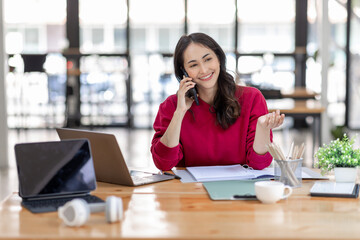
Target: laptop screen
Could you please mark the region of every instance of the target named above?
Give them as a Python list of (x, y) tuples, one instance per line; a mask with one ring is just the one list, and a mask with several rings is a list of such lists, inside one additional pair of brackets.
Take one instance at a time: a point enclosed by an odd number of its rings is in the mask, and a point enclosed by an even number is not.
[(19, 182), (19, 194), (22, 198), (51, 196), (58, 195), (64, 195), (89, 192), (96, 189), (96, 181), (92, 157), (88, 140), (84, 139), (78, 139), (76, 140), (68, 140), (53, 142), (22, 143), (15, 145), (15, 154), (16, 158)]

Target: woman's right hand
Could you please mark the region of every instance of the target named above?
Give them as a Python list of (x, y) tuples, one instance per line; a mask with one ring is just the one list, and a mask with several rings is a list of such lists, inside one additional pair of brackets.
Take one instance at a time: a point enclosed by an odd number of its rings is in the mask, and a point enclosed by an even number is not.
[(182, 80), (180, 82), (179, 89), (177, 93), (177, 101), (178, 99), (177, 108), (178, 110), (184, 113), (190, 108), (194, 101), (194, 99), (187, 97), (186, 94), (191, 88), (195, 87), (196, 84), (192, 81), (191, 82), (192, 78), (184, 76)]
[(164, 134), (159, 140), (166, 146), (170, 148), (176, 147), (179, 143), (180, 135), (182, 120), (185, 115), (186, 111), (190, 108), (194, 101), (192, 98), (186, 97), (187, 91), (192, 88), (195, 87), (195, 83), (190, 80), (193, 78), (186, 77), (184, 76), (180, 83), (179, 89), (177, 93), (177, 107), (174, 113), (170, 123), (167, 129)]

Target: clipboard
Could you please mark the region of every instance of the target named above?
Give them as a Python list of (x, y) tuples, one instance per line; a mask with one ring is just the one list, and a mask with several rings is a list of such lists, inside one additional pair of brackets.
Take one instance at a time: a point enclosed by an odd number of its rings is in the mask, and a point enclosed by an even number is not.
[(207, 191), (211, 200), (256, 200), (255, 189), (255, 182), (261, 180), (229, 180), (225, 181), (204, 182), (203, 185)]

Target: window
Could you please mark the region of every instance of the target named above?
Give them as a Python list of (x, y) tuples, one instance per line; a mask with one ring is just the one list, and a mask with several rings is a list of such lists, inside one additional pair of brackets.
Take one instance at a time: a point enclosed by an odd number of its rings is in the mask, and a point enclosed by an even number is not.
[[(5, 41), (6, 49), (11, 51), (9, 54), (26, 52), (27, 53), (43, 53), (51, 51), (61, 51), (66, 45), (65, 29), (66, 9), (66, 0), (54, 0), (50, 1), (44, 0), (4, 0), (4, 18), (6, 33), (6, 43)], [(57, 29), (56, 34), (51, 34), (54, 28)]]
[(126, 0), (104, 0), (100, 1), (96, 0), (79, 0), (79, 7), (80, 29), (81, 34), (80, 43), (80, 50), (84, 53), (95, 53), (126, 52), (126, 32), (127, 10), (127, 5)]
[(120, 27), (116, 27), (114, 30), (114, 45), (115, 51), (124, 52), (126, 51), (126, 29)]
[(173, 53), (176, 43), (183, 33), (184, 15), (185, 17), (183, 0), (130, 0), (130, 43), (132, 73), (132, 93), (134, 104), (132, 109), (134, 117), (134, 125), (137, 127), (148, 127), (152, 125), (160, 103), (165, 97), (174, 92), (172, 86), (178, 87), (178, 82), (173, 78), (172, 62), (164, 58), (163, 53)]
[[(65, 73), (66, 61), (62, 56), (57, 55), (47, 54), (49, 52), (60, 52), (67, 47), (65, 34), (66, 10), (66, 0), (4, 0), (5, 49), (9, 57), (8, 61), (9, 71), (6, 76), (7, 85), (8, 123), (9, 127), (13, 128), (46, 127), (62, 127), (65, 121), (65, 87), (66, 71)], [(26, 66), (24, 59), (28, 59), (31, 64)], [(45, 72), (41, 71), (45, 68)]]
[(95, 47), (97, 46), (101, 47), (104, 43), (104, 30), (101, 28), (93, 28), (92, 31), (92, 42)]
[(295, 48), (295, 0), (254, 0), (250, 1), (246, 0), (238, 0), (238, 20), (239, 24), (238, 33), (238, 51), (247, 53), (252, 52), (293, 52)]
[(224, 51), (234, 51), (234, 36), (235, 14), (235, 7), (234, 0), (224, 0), (220, 1), (208, 0), (188, 0), (188, 17), (189, 33), (196, 32), (204, 32), (212, 37), (220, 44)]

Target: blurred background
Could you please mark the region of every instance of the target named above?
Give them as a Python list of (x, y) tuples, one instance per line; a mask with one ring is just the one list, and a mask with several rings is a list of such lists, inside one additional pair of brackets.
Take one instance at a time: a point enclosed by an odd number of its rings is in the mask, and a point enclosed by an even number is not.
[[(6, 77), (8, 124), (9, 128), (42, 128), (46, 127), (115, 125), (139, 128), (150, 128), (160, 102), (177, 90), (178, 84), (173, 74), (172, 55), (176, 43), (182, 34), (201, 31), (209, 34), (221, 45), (228, 55), (228, 68), (237, 78), (239, 82), (275, 89), (291, 89), (295, 86), (303, 86), (316, 92), (321, 93), (321, 59), (319, 55), (322, 16), (321, 1), (309, 0), (167, 0), (49, 0), (3, 0), (5, 46), (8, 70)], [(328, 0), (329, 36), (329, 63), (327, 86), (328, 113), (334, 125), (344, 125), (346, 116), (346, 93), (351, 99), (359, 96), (359, 90), (346, 92), (346, 77), (347, 57), (351, 57), (354, 67), (359, 60), (360, 39), (360, 1)], [(355, 110), (349, 107), (349, 122), (352, 127), (359, 127), (360, 120)], [(359, 74), (354, 70), (348, 77), (356, 84), (359, 80)], [(351, 12), (351, 29), (347, 32), (348, 16)], [(347, 10), (347, 2), (352, 2), (349, 14)], [(345, 50), (350, 39), (350, 53)]]
[[(172, 53), (179, 38), (184, 34), (202, 32), (209, 34), (222, 46), (227, 55), (227, 68), (239, 84), (260, 88), (267, 99), (281, 98), (281, 93), (301, 88), (313, 93), (312, 98), (321, 102), (325, 110), (321, 120), (323, 141), (327, 141), (332, 131), (348, 129), (356, 132), (360, 127), (360, 113), (356, 107), (360, 97), (360, 43), (360, 20), (360, 0), (100, 0), (2, 0), (2, 23), (4, 70), (4, 96), (2, 118), (9, 131), (16, 131), (14, 142), (21, 131), (44, 129), (52, 130), (56, 127), (115, 128), (148, 130), (150, 140), (152, 125), (160, 103), (169, 95), (174, 94), (178, 88), (178, 83), (173, 73)], [(289, 129), (307, 129), (313, 120), (305, 117), (302, 121), (288, 120), (285, 127)], [(11, 161), (1, 160), (2, 166), (14, 165)]]

